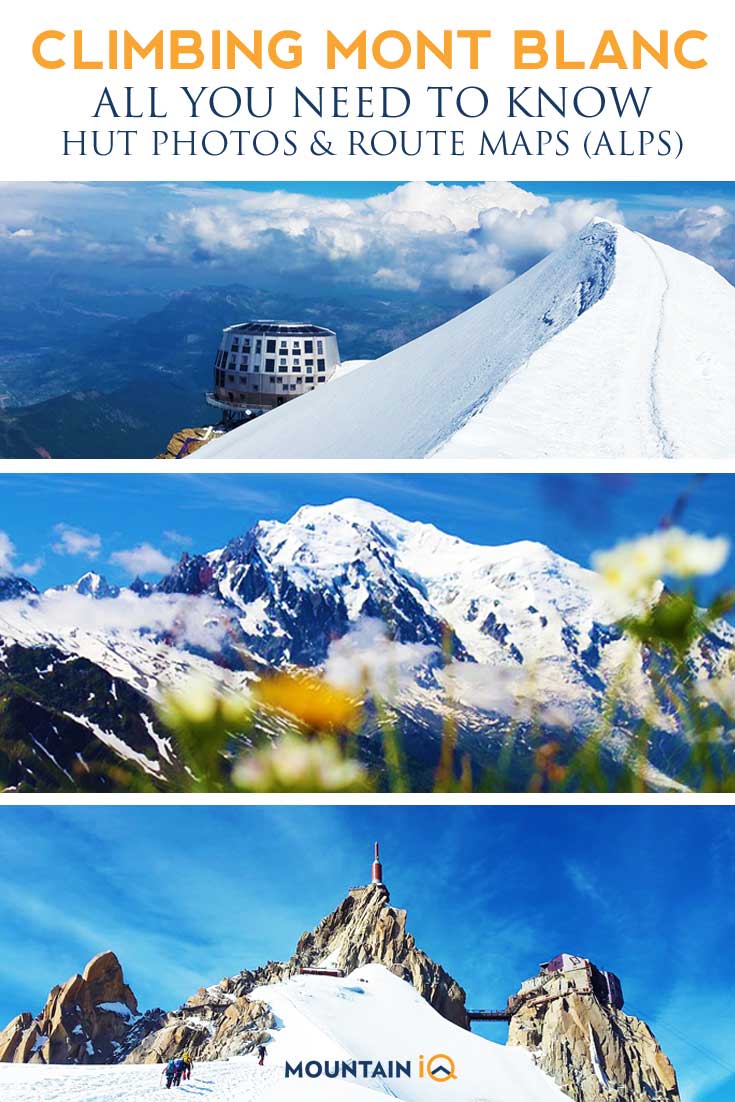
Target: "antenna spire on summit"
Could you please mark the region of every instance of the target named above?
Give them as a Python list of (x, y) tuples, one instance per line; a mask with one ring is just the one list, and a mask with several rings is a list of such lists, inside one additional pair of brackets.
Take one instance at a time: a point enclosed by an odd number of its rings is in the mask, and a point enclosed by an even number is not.
[(372, 867), (372, 884), (383, 884), (382, 873), (382, 865), (380, 861), (379, 848), (379, 843), (376, 841), (374, 845), (374, 859)]

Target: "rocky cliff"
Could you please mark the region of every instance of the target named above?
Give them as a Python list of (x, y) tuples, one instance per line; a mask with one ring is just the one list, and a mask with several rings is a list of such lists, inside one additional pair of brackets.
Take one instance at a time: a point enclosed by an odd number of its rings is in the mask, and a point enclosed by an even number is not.
[(466, 1027), (465, 992), (447, 972), (416, 946), (413, 936), (406, 931), (406, 912), (389, 906), (389, 893), (381, 883), (362, 888), (354, 889), (314, 930), (303, 933), (291, 958), (284, 962), (271, 962), (253, 971), (246, 970), (198, 992), (177, 1010), (166, 1016), (159, 1030), (151, 1034), (126, 1058), (133, 1063), (155, 1063), (187, 1048), (195, 1059), (213, 1059), (249, 1052), (267, 1038), (275, 1022), (268, 1005), (250, 995), (257, 988), (283, 980), (307, 967), (349, 972), (367, 963), (379, 963), (412, 985), (444, 1018)]
[(270, 1038), (269, 1030), (275, 1026), (275, 1019), (269, 1007), (261, 1000), (248, 998), (248, 993), (261, 983), (267, 982), (266, 968), (255, 972), (242, 972), (238, 976), (225, 979), (209, 988), (202, 988), (177, 1010), (165, 1015), (159, 1028), (145, 1037), (142, 1042), (125, 1056), (128, 1063), (159, 1063), (188, 1050), (194, 1060), (213, 1060), (247, 1053)]
[(314, 931), (304, 933), (288, 966), (295, 972), (301, 967), (333, 967), (348, 972), (368, 963), (380, 963), (401, 978), (411, 983), (420, 995), (449, 1021), (466, 1028), (465, 991), (445, 970), (416, 946), (414, 938), (406, 929), (407, 912), (390, 906), (388, 890), (381, 884), (374, 884), (364, 888), (354, 889), (333, 912), (321, 921)]
[(157, 459), (181, 459), (192, 453), (213, 440), (217, 439), (222, 435), (222, 431), (212, 426), (205, 426), (194, 428), (184, 428), (174, 433), (171, 437), (164, 452), (157, 455)]
[(157, 717), (151, 701), (140, 690), (86, 657), (71, 655), (55, 646), (25, 646), (0, 639), (0, 789), (21, 792), (48, 791), (127, 791), (144, 787), (158, 790), (178, 786), (181, 767), (176, 761), (176, 752)]
[(60, 1064), (101, 1064), (120, 1061), (132, 1047), (137, 1047), (145, 1033), (160, 1026), (162, 1011), (151, 1011), (144, 1015), (139, 1014), (136, 998), (124, 979), (121, 965), (113, 952), (104, 952), (93, 958), (82, 973), (53, 988), (41, 1013), (34, 1018), (29, 1012), (18, 1015), (0, 1034), (0, 1062)]
[(679, 1102), (680, 1096), (675, 1072), (649, 1027), (642, 1021), (607, 1003), (582, 982), (575, 991), (562, 974), (543, 977), (543, 982), (531, 994), (519, 992), (520, 1007), (511, 1016), (508, 1043), (529, 1048), (539, 1067), (547, 1073), (574, 1102)]
[(94, 958), (83, 972), (52, 991), (42, 1012), (35, 1018), (28, 1013), (17, 1016), (0, 1035), (0, 1061), (57, 1063), (158, 1062), (188, 1048), (195, 1060), (221, 1058), (246, 1053), (267, 1039), (276, 1022), (268, 1005), (253, 994), (257, 988), (279, 982), (307, 967), (347, 972), (369, 963), (379, 963), (411, 984), (443, 1017), (466, 1028), (465, 992), (449, 974), (419, 949), (406, 929), (406, 912), (390, 906), (388, 890), (380, 883), (353, 890), (318, 926), (302, 935), (291, 958), (284, 962), (271, 962), (252, 971), (246, 970), (199, 991), (175, 1011), (139, 1014), (135, 997), (124, 981), (121, 966), (111, 951)]

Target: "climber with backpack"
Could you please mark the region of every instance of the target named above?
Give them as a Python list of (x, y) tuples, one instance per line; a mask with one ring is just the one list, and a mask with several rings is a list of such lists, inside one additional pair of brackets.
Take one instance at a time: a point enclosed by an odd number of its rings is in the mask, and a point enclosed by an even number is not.
[(175, 1076), (175, 1068), (174, 1066), (175, 1062), (172, 1057), (168, 1062), (165, 1069), (166, 1089), (170, 1089)]
[(174, 1072), (173, 1083), (176, 1088), (180, 1085), (184, 1069), (184, 1061), (179, 1057), (174, 1060)]
[(183, 1077), (184, 1081), (190, 1081), (193, 1064), (189, 1051), (184, 1051), (182, 1058), (184, 1067), (183, 1072)]
[(258, 1062), (259, 1066), (263, 1066), (266, 1055), (266, 1048), (264, 1044), (260, 1044), (257, 1049), (258, 1057)]

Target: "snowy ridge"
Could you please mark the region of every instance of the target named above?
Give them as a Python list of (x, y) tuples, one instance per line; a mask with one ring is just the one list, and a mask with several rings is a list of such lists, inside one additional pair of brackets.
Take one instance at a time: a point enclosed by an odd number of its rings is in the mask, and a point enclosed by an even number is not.
[(375, 457), (520, 458), (555, 456), (622, 457), (731, 456), (735, 445), (735, 432), (730, 414), (735, 398), (735, 289), (713, 269), (689, 255), (599, 219), (516, 280), (466, 312), (408, 344), (218, 439), (186, 461), (198, 464), (212, 458), (348, 458)]

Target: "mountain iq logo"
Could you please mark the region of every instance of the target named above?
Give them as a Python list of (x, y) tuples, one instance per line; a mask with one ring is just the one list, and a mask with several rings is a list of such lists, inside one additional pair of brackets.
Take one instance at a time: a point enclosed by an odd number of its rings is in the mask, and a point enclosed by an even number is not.
[[(322, 1077), (333, 1079), (361, 1078), (365, 1079), (413, 1077), (412, 1060), (385, 1059), (367, 1060), (327, 1060), (309, 1059), (295, 1064), (285, 1061), (285, 1078), (307, 1078), (314, 1079)], [(443, 1084), (458, 1078), (454, 1059), (446, 1053), (436, 1053), (430, 1056), (418, 1055), (418, 1078), (429, 1079), (438, 1084)]]

